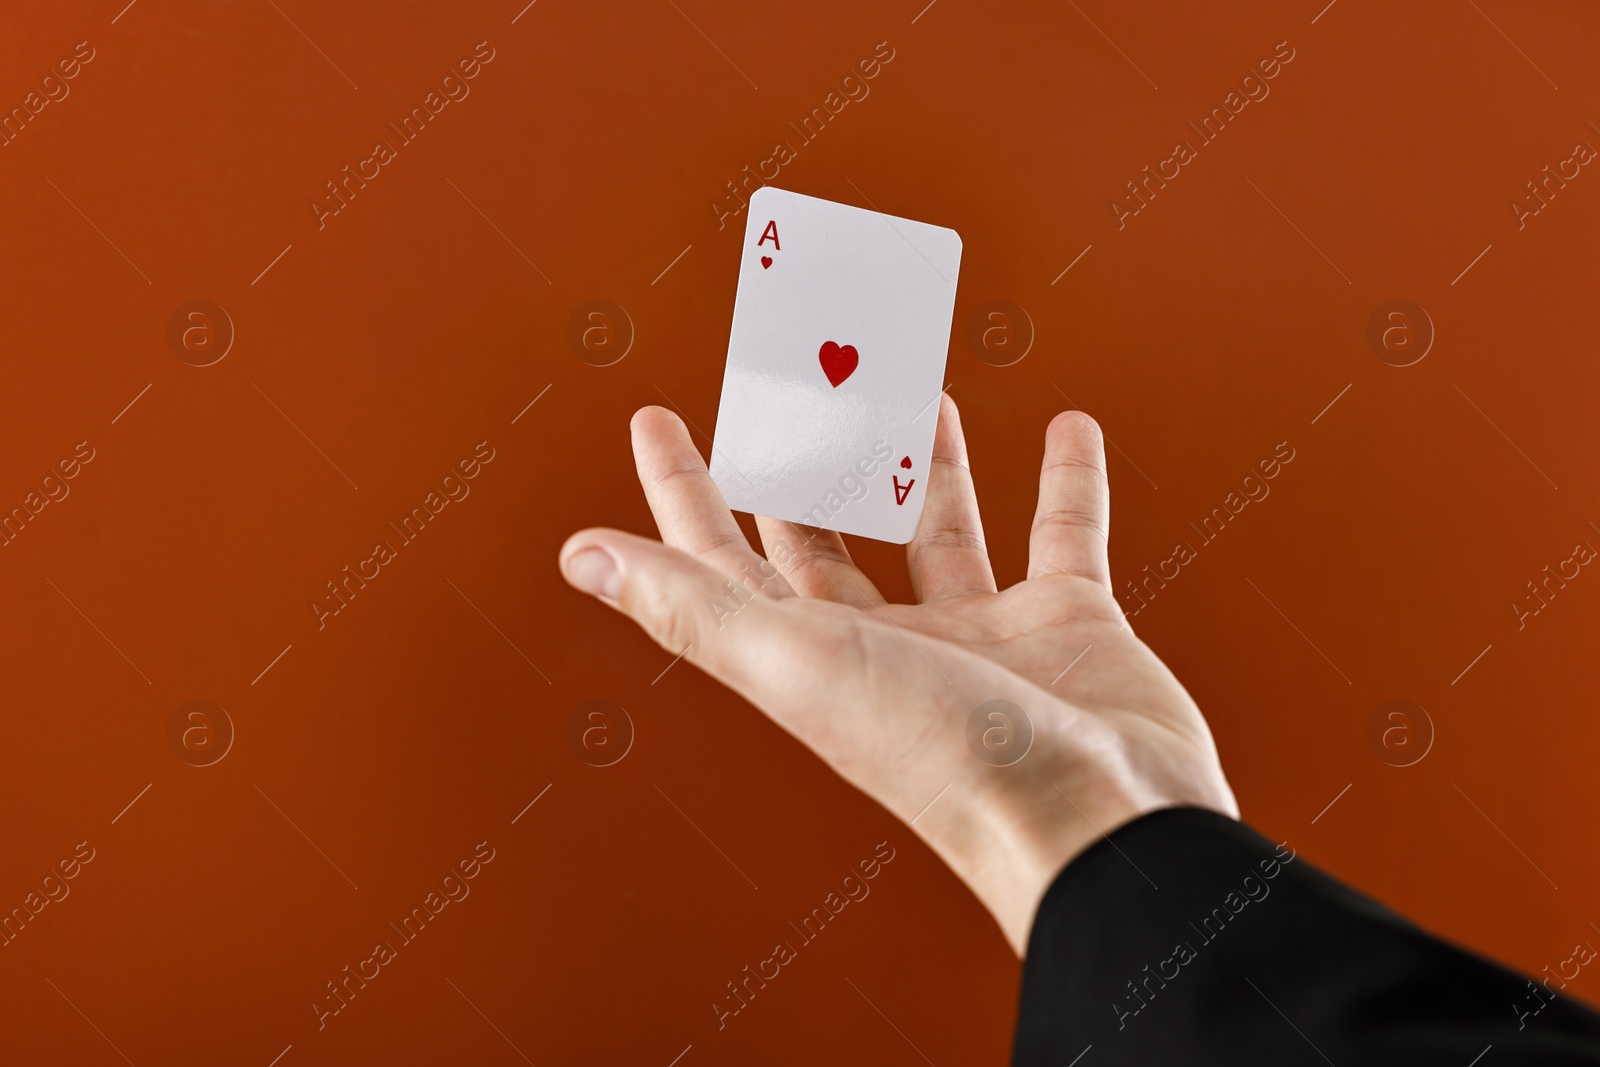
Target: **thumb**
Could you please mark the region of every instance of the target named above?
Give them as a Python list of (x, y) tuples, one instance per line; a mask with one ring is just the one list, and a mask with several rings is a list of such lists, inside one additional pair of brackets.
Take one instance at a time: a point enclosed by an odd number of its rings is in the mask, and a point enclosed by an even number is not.
[(748, 565), (736, 579), (686, 553), (646, 538), (612, 529), (596, 528), (577, 532), (563, 545), (559, 557), (562, 574), (574, 588), (594, 596), (632, 618), (655, 641), (674, 656), (681, 654), (725, 683), (741, 689), (749, 668), (739, 650), (771, 627), (769, 593), (784, 582), (775, 567), (763, 560)]

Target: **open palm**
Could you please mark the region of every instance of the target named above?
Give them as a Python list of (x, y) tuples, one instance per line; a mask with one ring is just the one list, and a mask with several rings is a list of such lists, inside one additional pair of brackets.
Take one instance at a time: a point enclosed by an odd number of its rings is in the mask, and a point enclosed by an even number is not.
[(733, 688), (910, 825), (949, 863), (989, 908), (1019, 952), (1038, 901), (1059, 867), (1097, 838), (1146, 811), (1186, 803), (1237, 814), (1208, 730), (1198, 709), (1171, 673), (1128, 627), (1112, 596), (1107, 550), (1109, 500), (1100, 430), (1082, 413), (1064, 412), (1048, 428), (1027, 580), (999, 592), (989, 563), (957, 410), (947, 395), (942, 400), (925, 508), (907, 557), (918, 604), (890, 604), (851, 559), (840, 535), (776, 519), (757, 518), (765, 555), (754, 552), (731, 515), (681, 420), (663, 408), (644, 408), (633, 419), (637, 471), (665, 545), (615, 530), (585, 530), (569, 539), (560, 556), (569, 581), (634, 617), (655, 640)]

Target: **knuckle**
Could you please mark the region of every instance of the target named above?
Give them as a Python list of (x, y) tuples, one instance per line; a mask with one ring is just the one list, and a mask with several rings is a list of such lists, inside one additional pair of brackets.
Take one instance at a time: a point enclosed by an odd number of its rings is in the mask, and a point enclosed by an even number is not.
[[(694, 548), (694, 554), (702, 558), (706, 558), (723, 554), (730, 548), (747, 548), (743, 533), (736, 528), (731, 530), (721, 529), (709, 532), (698, 540)], [(745, 555), (743, 552), (738, 552), (736, 562), (742, 561)]]
[(700, 619), (696, 610), (704, 610), (705, 606), (681, 596), (671, 595), (665, 587), (657, 583), (650, 583), (647, 587), (636, 591), (629, 606), (630, 613), (643, 624), (648, 634), (661, 646), (675, 653), (681, 652), (689, 645), (695, 642), (700, 630)]
[(831, 546), (813, 541), (807, 541), (791, 547), (788, 568), (793, 571), (812, 571), (829, 566), (846, 562)]
[(702, 461), (686, 461), (673, 462), (654, 473), (651, 484), (653, 488), (658, 489), (679, 478), (687, 477), (692, 480), (707, 475), (707, 468)]
[(954, 473), (970, 477), (970, 466), (959, 456), (950, 452), (934, 452), (929, 463), (933, 467), (942, 467), (951, 468)]
[(917, 546), (923, 548), (981, 549), (986, 548), (983, 536), (977, 531), (971, 528), (956, 526), (950, 526), (932, 529), (918, 539)]
[(1091, 530), (1104, 539), (1108, 539), (1108, 530), (1104, 519), (1098, 512), (1072, 508), (1055, 508), (1040, 514), (1035, 523), (1035, 530), (1047, 530), (1052, 528), (1083, 529)]
[(1057, 471), (1073, 472), (1089, 477), (1093, 480), (1104, 483), (1107, 479), (1105, 470), (1097, 464), (1074, 456), (1064, 456), (1053, 459), (1045, 464), (1042, 470), (1046, 473)]
[(921, 562), (929, 552), (987, 553), (986, 544), (981, 532), (967, 527), (947, 526), (929, 530), (919, 535), (912, 544), (909, 559), (910, 565), (916, 568)]

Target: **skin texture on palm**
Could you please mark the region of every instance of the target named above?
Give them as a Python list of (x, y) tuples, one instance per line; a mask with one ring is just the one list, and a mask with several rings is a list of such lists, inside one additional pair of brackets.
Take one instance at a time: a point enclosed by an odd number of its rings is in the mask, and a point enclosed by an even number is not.
[[(580, 531), (563, 545), (559, 561), (569, 582), (631, 616), (653, 639), (732, 688), (913, 828), (981, 899), (1020, 955), (1041, 896), (1062, 867), (1101, 836), (1149, 811), (1190, 804), (1238, 817), (1205, 719), (1174, 676), (1132, 632), (1114, 601), (1107, 552), (1109, 497), (1101, 435), (1093, 420), (1078, 412), (1063, 412), (1048, 426), (1027, 579), (1001, 592), (995, 587), (956, 405), (945, 395), (941, 407), (924, 513), (907, 553), (917, 604), (890, 604), (851, 560), (840, 534), (758, 517), (765, 557), (752, 549), (724, 503), (681, 419), (659, 406), (638, 411), (631, 426), (637, 470), (663, 542), (603, 528)], [(1000, 699), (1022, 708), (1034, 732), (1027, 754), (1008, 766), (992, 766), (967, 746), (968, 723), (977, 707)], [(744, 602), (736, 613), (712, 605)]]

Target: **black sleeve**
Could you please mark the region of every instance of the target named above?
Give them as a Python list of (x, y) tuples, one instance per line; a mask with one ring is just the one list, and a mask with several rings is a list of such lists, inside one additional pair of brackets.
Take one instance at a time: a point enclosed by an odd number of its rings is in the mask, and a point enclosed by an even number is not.
[(1032, 929), (1024, 968), (1013, 1067), (1247, 1065), (1504, 1067), (1509, 1064), (1600, 1064), (1600, 1016), (1557, 992), (1597, 955), (1587, 939), (1531, 980), (1441, 941), (1312, 867), (1287, 844), (1275, 845), (1241, 823), (1208, 811), (1177, 807), (1138, 818), (1090, 847), (1061, 871), (1044, 897)]

